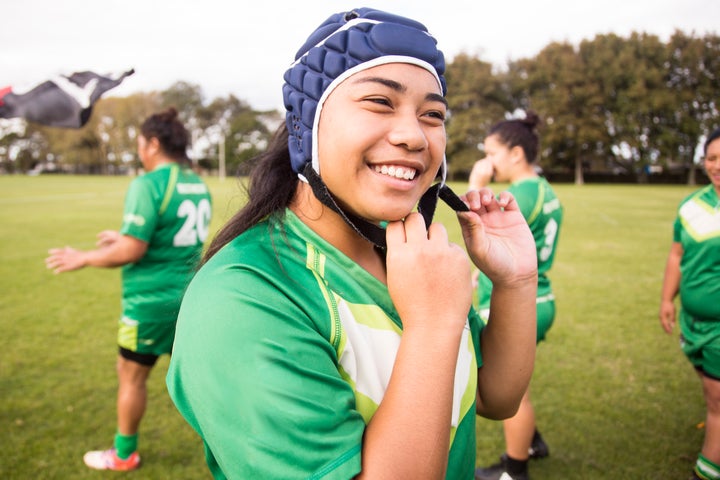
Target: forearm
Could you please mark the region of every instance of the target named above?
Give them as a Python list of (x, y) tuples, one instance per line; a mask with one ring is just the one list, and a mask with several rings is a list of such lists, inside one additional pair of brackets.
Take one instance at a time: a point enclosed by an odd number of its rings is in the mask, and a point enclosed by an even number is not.
[(82, 252), (81, 258), (83, 262), (83, 266), (102, 268), (116, 268), (135, 261), (134, 256), (130, 254), (127, 250), (119, 248), (115, 245), (111, 246)]
[(681, 261), (684, 251), (680, 242), (673, 242), (670, 249), (665, 267), (663, 283), (661, 293), (661, 311), (664, 304), (671, 304), (679, 291), (681, 279), (681, 272), (680, 267)]
[(683, 252), (681, 244), (674, 242), (671, 247), (666, 264), (663, 283), (661, 291), (661, 297), (659, 313), (659, 317), (661, 325), (665, 332), (671, 334), (676, 320), (676, 309), (674, 300), (679, 290), (681, 279), (681, 274), (680, 265)]
[(121, 236), (118, 240), (107, 246), (92, 250), (84, 251), (78, 250), (68, 247), (50, 250), (46, 263), (47, 267), (57, 273), (73, 271), (89, 266), (93, 267), (112, 268), (135, 262), (142, 258), (147, 250), (147, 243), (129, 236)]
[(661, 302), (672, 302), (677, 295), (679, 290), (680, 281), (681, 275), (680, 276), (679, 258), (671, 254), (668, 258), (665, 270), (661, 293)]
[(453, 388), (457, 358), (462, 331), (439, 335), (435, 331), (404, 331), (386, 394), (365, 432), (363, 444), (363, 472), (358, 478), (388, 479), (407, 478), (444, 478), (447, 467), (453, 396)]
[(529, 384), (534, 364), (536, 340), (536, 305), (537, 279), (533, 278), (511, 286), (495, 285), (492, 292), (490, 317), (481, 337), (481, 348), (483, 359), (483, 365), (478, 372), (478, 413), (489, 418), (500, 419), (514, 415), (521, 399)]

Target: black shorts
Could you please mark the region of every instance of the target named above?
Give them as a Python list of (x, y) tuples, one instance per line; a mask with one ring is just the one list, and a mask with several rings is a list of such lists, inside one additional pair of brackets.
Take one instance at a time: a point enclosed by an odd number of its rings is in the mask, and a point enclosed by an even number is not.
[(159, 357), (157, 355), (151, 354), (142, 353), (134, 352), (123, 347), (119, 347), (119, 355), (127, 360), (135, 362), (145, 366), (151, 367), (155, 365)]

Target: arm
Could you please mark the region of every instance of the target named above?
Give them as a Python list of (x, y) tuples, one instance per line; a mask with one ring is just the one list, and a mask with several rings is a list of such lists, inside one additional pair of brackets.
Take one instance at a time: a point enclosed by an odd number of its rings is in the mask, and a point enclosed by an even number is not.
[(536, 322), (537, 262), (533, 237), (512, 195), (504, 191), (497, 199), (489, 189), (469, 192), (464, 199), (472, 211), (458, 214), (461, 224), (466, 245), (473, 262), (493, 281), (493, 287), (490, 317), (481, 337), (483, 365), (478, 374), (478, 413), (487, 417), (497, 419), (509, 417), (514, 414), (531, 378), (535, 356)]
[(435, 223), (427, 230), (420, 214), (413, 213), (403, 222), (392, 222), (387, 229), (387, 280), (389, 292), (403, 323), (403, 331), (388, 388), (378, 409), (366, 429), (363, 440), (362, 473), (356, 478), (444, 478), (447, 467), (452, 408), (454, 378), (459, 347), (472, 299), (470, 267), (466, 254), (459, 246), (449, 243), (445, 227)]
[(672, 332), (676, 319), (676, 315), (674, 299), (678, 292), (681, 278), (680, 267), (680, 263), (683, 253), (682, 245), (678, 242), (673, 242), (671, 246), (666, 265), (661, 295), (661, 301), (659, 315), (661, 325), (665, 332), (669, 334)]
[(68, 247), (51, 249), (45, 261), (47, 268), (53, 270), (56, 274), (80, 269), (89, 266), (93, 267), (112, 268), (136, 262), (144, 256), (147, 250), (148, 243), (128, 235), (123, 235), (113, 231), (103, 231), (98, 234), (98, 248), (85, 251)]

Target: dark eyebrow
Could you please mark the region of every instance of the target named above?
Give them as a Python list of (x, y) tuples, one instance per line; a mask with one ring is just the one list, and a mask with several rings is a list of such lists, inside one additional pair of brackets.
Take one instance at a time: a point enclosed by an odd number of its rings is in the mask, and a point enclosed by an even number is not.
[(444, 104), (446, 108), (449, 107), (448, 103), (446, 99), (446, 98), (439, 94), (431, 93), (427, 95), (426, 96), (426, 100), (429, 101), (434, 101), (439, 102)]
[[(379, 83), (397, 92), (402, 93), (408, 89), (399, 82), (389, 79), (381, 77), (362, 77), (355, 80), (355, 83), (363, 83), (372, 82)], [(448, 102), (442, 95), (434, 93), (430, 93), (425, 96), (427, 101), (433, 101), (442, 103), (448, 108)]]

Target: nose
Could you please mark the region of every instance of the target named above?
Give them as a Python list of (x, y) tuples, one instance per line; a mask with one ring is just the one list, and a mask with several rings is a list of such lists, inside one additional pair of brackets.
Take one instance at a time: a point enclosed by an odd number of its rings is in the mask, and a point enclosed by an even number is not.
[(393, 125), (388, 137), (389, 141), (394, 145), (400, 146), (412, 151), (421, 151), (428, 148), (428, 139), (426, 134), (420, 121), (414, 113), (407, 113), (397, 114), (394, 119)]

